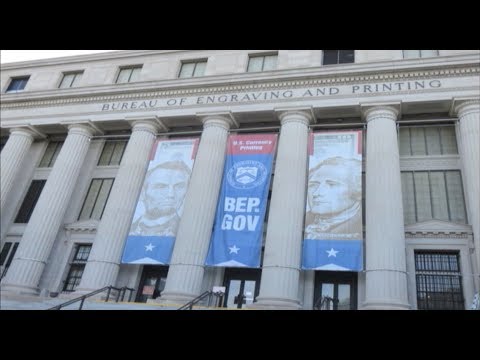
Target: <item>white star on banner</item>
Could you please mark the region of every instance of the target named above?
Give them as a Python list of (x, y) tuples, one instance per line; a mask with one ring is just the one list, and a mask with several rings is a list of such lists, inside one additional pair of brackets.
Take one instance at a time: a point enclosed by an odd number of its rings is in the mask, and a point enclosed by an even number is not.
[(229, 247), (230, 251), (230, 255), (231, 254), (233, 253), (238, 254), (238, 252), (240, 249), (241, 248), (237, 248), (235, 244), (233, 247)]
[(157, 247), (155, 246), (151, 243), (145, 246), (147, 252), (148, 251), (153, 251), (153, 248)]
[(328, 257), (332, 257), (330, 256), (336, 257), (336, 254), (340, 251), (337, 251), (332, 248), (330, 250), (326, 250), (327, 254), (328, 252)]

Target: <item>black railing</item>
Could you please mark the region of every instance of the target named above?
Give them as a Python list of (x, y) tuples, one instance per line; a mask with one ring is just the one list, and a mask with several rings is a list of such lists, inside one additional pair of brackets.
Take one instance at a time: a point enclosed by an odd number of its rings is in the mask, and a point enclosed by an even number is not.
[(333, 310), (333, 306), (336, 301), (337, 300), (333, 298), (328, 296), (322, 296), (315, 302), (314, 307), (315, 310)]
[(132, 302), (131, 301), (132, 296), (135, 289), (129, 288), (125, 286), (120, 288), (112, 286), (106, 286), (106, 287), (96, 290), (92, 292), (73, 299), (61, 304), (48, 309), (46, 310), (60, 310), (60, 309), (80, 301), (80, 304), (78, 310), (82, 310), (84, 303), (86, 298), (94, 296), (103, 292), (107, 290), (107, 294), (104, 302), (109, 302), (111, 291), (116, 289), (117, 293), (115, 298), (115, 302), (118, 302), (119, 300), (124, 301), (126, 291), (130, 291), (129, 292), (128, 302)]
[(224, 294), (224, 292), (215, 292), (211, 290), (209, 290), (198, 296), (189, 302), (177, 309), (178, 310), (192, 310), (193, 306), (207, 297), (209, 297), (208, 304), (209, 307), (211, 304), (212, 295), (218, 298), (216, 302), (218, 302), (218, 299), (222, 298)]

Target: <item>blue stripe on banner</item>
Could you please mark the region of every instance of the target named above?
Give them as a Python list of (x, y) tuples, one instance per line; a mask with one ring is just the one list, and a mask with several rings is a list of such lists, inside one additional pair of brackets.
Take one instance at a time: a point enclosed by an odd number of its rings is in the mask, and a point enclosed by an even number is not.
[(344, 271), (361, 271), (363, 268), (362, 240), (316, 240), (304, 239), (302, 269), (330, 270), (335, 271), (339, 270)]
[(251, 267), (255, 268), (260, 266), (260, 262), (263, 228), (269, 188), (273, 154), (227, 155), (221, 191), (218, 203), (214, 228), (205, 265), (213, 266), (236, 267)]
[(142, 264), (169, 264), (171, 256), (175, 239), (174, 237), (156, 236), (136, 236), (128, 235), (126, 243), (121, 263)]

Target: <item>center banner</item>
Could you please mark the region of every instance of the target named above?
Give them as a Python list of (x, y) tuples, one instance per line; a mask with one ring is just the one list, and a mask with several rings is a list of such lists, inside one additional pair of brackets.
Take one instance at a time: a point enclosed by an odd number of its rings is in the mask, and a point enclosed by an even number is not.
[(140, 264), (169, 264), (180, 219), (183, 211), (183, 204), (191, 174), (199, 140), (200, 139), (160, 140), (155, 143), (151, 152), (150, 161), (134, 216), (130, 231), (127, 238), (121, 263)]
[(303, 250), (302, 269), (308, 269), (342, 271), (361, 271), (363, 267), (362, 187), (362, 131), (330, 131), (311, 133), (309, 141), (309, 165), (306, 214)]
[(254, 134), (250, 135), (230, 135), (228, 139), (227, 154), (221, 190), (217, 207), (214, 228), (205, 265), (225, 267), (247, 267), (258, 268), (260, 263), (264, 218), (266, 210), (271, 173), (277, 138), (276, 134)]

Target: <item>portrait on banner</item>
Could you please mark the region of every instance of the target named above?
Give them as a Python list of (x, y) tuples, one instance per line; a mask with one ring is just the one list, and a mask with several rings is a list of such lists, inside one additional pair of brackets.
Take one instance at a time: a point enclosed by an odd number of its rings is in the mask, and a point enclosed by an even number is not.
[(361, 161), (353, 158), (344, 158), (339, 156), (325, 159), (309, 171), (307, 200), (309, 209), (306, 214), (305, 225), (305, 238), (311, 239), (342, 238), (358, 238), (362, 231), (362, 214), (361, 210), (362, 202)]
[(178, 226), (191, 172), (189, 166), (183, 161), (179, 159), (162, 162), (148, 170), (141, 192), (140, 199), (143, 205), (143, 212), (132, 224), (130, 235), (176, 236)]

